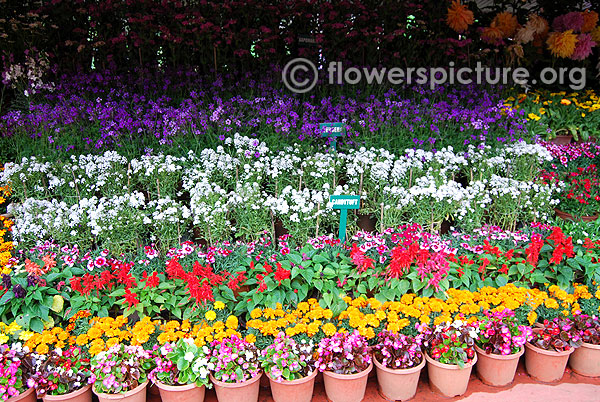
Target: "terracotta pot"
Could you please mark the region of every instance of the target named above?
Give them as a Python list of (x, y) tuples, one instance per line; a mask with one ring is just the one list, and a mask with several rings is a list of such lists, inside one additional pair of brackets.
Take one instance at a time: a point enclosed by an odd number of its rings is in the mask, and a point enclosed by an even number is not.
[(92, 385), (90, 384), (78, 390), (62, 395), (46, 395), (42, 398), (44, 402), (92, 402)]
[(272, 397), (275, 402), (309, 402), (312, 400), (315, 380), (318, 371), (314, 369), (313, 373), (306, 377), (300, 379), (289, 381), (278, 382), (272, 379), (270, 375), (266, 372), (270, 385)]
[(29, 389), (23, 392), (16, 396), (10, 398), (5, 402), (18, 402), (16, 401), (25, 402), (35, 402), (37, 401), (37, 397), (35, 392), (35, 388), (29, 388)]
[(329, 400), (333, 402), (360, 402), (364, 397), (369, 373), (370, 373), (373, 367), (373, 363), (371, 363), (369, 367), (360, 373), (346, 375), (334, 373), (329, 371), (323, 372), (325, 390)]
[(564, 220), (569, 221), (574, 221), (581, 220), (585, 222), (591, 222), (597, 220), (599, 216), (598, 214), (590, 216), (588, 216), (576, 217), (571, 214), (567, 213), (556, 208), (554, 210), (556, 214), (556, 216)]
[(113, 402), (117, 401), (122, 402), (146, 402), (146, 388), (149, 382), (147, 381), (137, 386), (132, 390), (128, 391), (124, 393), (115, 394), (97, 393), (93, 387), (93, 392), (98, 398), (99, 402)]
[(583, 343), (580, 347), (575, 350), (570, 357), (569, 364), (573, 371), (581, 375), (591, 377), (600, 377), (600, 345), (596, 345), (588, 343)]
[(262, 376), (262, 371), (260, 374), (248, 380), (241, 383), (227, 383), (217, 380), (210, 374), (210, 378), (214, 385), (218, 401), (223, 402), (257, 402), (260, 389), (260, 380)]
[(572, 143), (571, 142), (574, 136), (570, 135), (557, 135), (556, 137), (548, 141), (551, 143), (561, 145)]
[(384, 366), (376, 359), (374, 359), (380, 392), (385, 399), (390, 400), (407, 400), (415, 397), (421, 371), (426, 363), (425, 358), (420, 364), (415, 367), (406, 369), (391, 369)]
[(158, 387), (157, 387), (155, 383), (153, 383), (148, 386), (148, 393), (151, 395), (158, 396), (160, 395), (160, 391)]
[(477, 355), (475, 355), (473, 360), (469, 363), (465, 364), (463, 368), (457, 365), (452, 365), (441, 363), (433, 359), (427, 354), (425, 354), (428, 369), (429, 383), (433, 391), (448, 397), (460, 396), (466, 392), (468, 385), (472, 368), (477, 361)]
[(519, 352), (509, 355), (488, 354), (482, 349), (477, 346), (474, 346), (478, 356), (477, 367), (477, 373), (482, 382), (485, 384), (498, 387), (505, 386), (511, 383), (514, 379), (520, 356), (522, 356), (524, 352), (524, 348), (522, 347)]
[(568, 351), (559, 352), (546, 350), (539, 348), (529, 342), (526, 343), (525, 360), (526, 370), (529, 375), (535, 379), (542, 382), (555, 382), (561, 379), (564, 373), (570, 355), (575, 350), (572, 346)]
[(198, 387), (195, 383), (177, 386), (168, 385), (157, 381), (156, 384), (160, 392), (160, 397), (162, 402), (189, 402), (187, 401), (201, 402), (204, 400), (205, 392), (205, 386)]

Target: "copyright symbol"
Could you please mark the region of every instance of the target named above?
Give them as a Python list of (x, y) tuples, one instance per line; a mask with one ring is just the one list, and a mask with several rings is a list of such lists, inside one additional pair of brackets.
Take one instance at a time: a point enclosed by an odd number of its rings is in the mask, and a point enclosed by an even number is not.
[[(286, 87), (291, 91), (297, 93), (305, 93), (313, 89), (317, 82), (318, 78), (318, 72), (314, 63), (307, 59), (303, 58), (296, 58), (289, 61), (284, 67), (282, 71), (282, 80)], [(312, 78), (310, 77), (312, 73)]]

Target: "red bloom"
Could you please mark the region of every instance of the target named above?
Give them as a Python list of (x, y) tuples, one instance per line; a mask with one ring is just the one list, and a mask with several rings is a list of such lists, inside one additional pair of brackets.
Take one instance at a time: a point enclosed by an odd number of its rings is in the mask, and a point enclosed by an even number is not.
[(354, 243), (350, 255), (353, 263), (356, 265), (359, 272), (364, 272), (368, 269), (373, 267), (374, 260), (368, 257), (357, 247), (356, 243)]
[(160, 280), (156, 271), (155, 270), (151, 276), (147, 276), (146, 271), (145, 270), (143, 273), (143, 279), (145, 282), (145, 284), (144, 288), (154, 288), (158, 286), (160, 282)]
[(184, 279), (185, 273), (182, 266), (181, 265), (178, 260), (178, 257), (175, 257), (169, 261), (166, 266), (166, 272), (170, 278), (175, 278)]
[(126, 289), (124, 297), (125, 298), (124, 302), (126, 302), (129, 306), (130, 307), (137, 305), (139, 302), (138, 298), (137, 300), (138, 295), (136, 293), (132, 293), (129, 289)]
[(273, 278), (278, 281), (279, 281), (279, 283), (285, 279), (289, 279), (291, 276), (291, 271), (287, 270), (283, 268), (282, 267), (280, 263), (276, 263), (277, 268)]

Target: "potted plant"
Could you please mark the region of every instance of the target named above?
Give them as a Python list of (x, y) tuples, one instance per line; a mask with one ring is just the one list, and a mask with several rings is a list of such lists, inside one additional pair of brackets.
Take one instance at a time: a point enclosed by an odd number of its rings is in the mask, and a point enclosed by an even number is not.
[(199, 401), (204, 400), (205, 388), (212, 388), (209, 378), (210, 370), (214, 369), (214, 365), (208, 361), (211, 355), (210, 350), (207, 346), (198, 347), (191, 338), (183, 338), (174, 343), (167, 343), (157, 350), (157, 355), (155, 359), (156, 367), (150, 372), (149, 378), (158, 386), (162, 402), (177, 402), (190, 400)]
[(36, 402), (36, 397), (34, 383), (26, 379), (27, 375), (31, 372), (31, 368), (29, 356), (20, 349), (11, 348), (6, 345), (0, 345), (0, 397), (3, 401), (16, 402)]
[(132, 346), (120, 344), (116, 344), (106, 351), (102, 351), (92, 359), (91, 366), (92, 374), (89, 382), (94, 384), (93, 391), (97, 396), (100, 402), (110, 402), (116, 400), (124, 402), (145, 402), (146, 398), (147, 374), (152, 367), (153, 362), (150, 353), (140, 346)]
[(272, 344), (262, 351), (261, 362), (262, 367), (269, 380), (272, 396), (275, 402), (308, 402), (312, 400), (315, 378), (317, 374), (313, 357), (314, 344), (303, 339), (300, 343), (280, 332)]
[(418, 383), (421, 371), (425, 364), (425, 360), (422, 348), (422, 334), (413, 337), (385, 330), (378, 335), (378, 342), (373, 348), (373, 354), (379, 387), (382, 395), (389, 400), (407, 400), (412, 398), (416, 393)]
[(477, 366), (477, 373), (483, 383), (494, 386), (505, 386), (513, 381), (520, 357), (524, 352), (524, 344), (533, 337), (532, 329), (527, 326), (519, 325), (512, 310), (506, 309), (501, 312), (487, 312), (479, 324), (479, 338), (476, 342), (475, 349), (478, 357)]
[(66, 350), (55, 349), (45, 356), (42, 355), (31, 378), (37, 391), (37, 396), (47, 402), (69, 401), (70, 402), (91, 402), (92, 398), (91, 384), (87, 383), (91, 375), (90, 366), (90, 360), (83, 355), (80, 347), (73, 346)]
[(557, 317), (552, 321), (544, 320), (543, 327), (533, 329), (533, 339), (526, 344), (526, 369), (529, 375), (538, 380), (544, 382), (553, 382), (561, 379), (565, 370), (569, 356), (582, 342), (580, 335), (572, 320), (561, 317)]
[(318, 358), (316, 364), (318, 369), (323, 372), (325, 389), (328, 398), (334, 402), (360, 402), (364, 397), (368, 376), (373, 366), (369, 348), (367, 340), (355, 330), (351, 333), (337, 333), (330, 337), (323, 338), (318, 346), (316, 354)]
[(426, 348), (425, 358), (427, 362), (430, 386), (435, 391), (447, 397), (459, 396), (466, 392), (472, 368), (477, 361), (477, 356), (474, 349), (475, 341), (478, 337), (478, 327), (456, 319), (453, 323), (443, 323), (433, 328), (421, 327), (420, 330), (425, 336), (424, 344)]
[(260, 379), (262, 375), (259, 358), (259, 353), (254, 345), (235, 335), (230, 336), (232, 337), (224, 338), (220, 341), (214, 340), (211, 345), (212, 351), (210, 361), (214, 366), (213, 374), (209, 375), (211, 380), (215, 386), (215, 390), (219, 401), (236, 402), (248, 402), (257, 401), (260, 388)]
[(575, 316), (573, 320), (576, 328), (580, 333), (582, 340), (581, 346), (572, 353), (569, 360), (570, 367), (577, 373), (585, 376), (596, 377), (600, 376), (600, 319), (596, 316), (592, 316), (585, 314), (580, 314)]

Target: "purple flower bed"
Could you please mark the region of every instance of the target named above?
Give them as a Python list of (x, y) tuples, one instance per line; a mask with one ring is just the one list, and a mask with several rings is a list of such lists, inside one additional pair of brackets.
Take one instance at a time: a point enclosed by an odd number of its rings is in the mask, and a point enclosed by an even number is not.
[(119, 75), (109, 71), (63, 76), (55, 80), (55, 90), (40, 96), (25, 110), (10, 110), (0, 117), (0, 133), (4, 145), (5, 157), (14, 158), (34, 154), (51, 154), (57, 151), (77, 152), (120, 148), (125, 152), (139, 153), (150, 149), (182, 147), (184, 152), (191, 147), (212, 146), (226, 135), (236, 133), (258, 137), (269, 143), (304, 143), (325, 145), (319, 134), (319, 122), (340, 121), (347, 123), (346, 145), (385, 146), (392, 149), (411, 147), (434, 149), (449, 145), (457, 147), (473, 144), (517, 141), (526, 136), (524, 115), (503, 107), (499, 88), (490, 90), (469, 86), (431, 90), (416, 87), (406, 88), (368, 88), (340, 87), (320, 89), (313, 94), (301, 96), (292, 93), (268, 77), (226, 75), (208, 78), (192, 71), (177, 71), (164, 73), (141, 71), (127, 75)]

